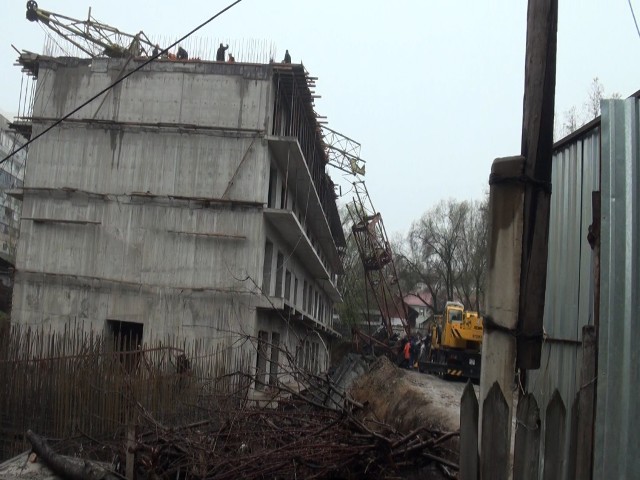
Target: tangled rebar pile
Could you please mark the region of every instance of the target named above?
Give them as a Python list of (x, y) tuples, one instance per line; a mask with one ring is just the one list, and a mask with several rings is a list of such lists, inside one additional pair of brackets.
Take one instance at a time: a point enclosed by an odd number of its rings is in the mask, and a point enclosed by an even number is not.
[(456, 470), (456, 465), (444, 458), (441, 449), (442, 443), (458, 433), (432, 431), (425, 427), (403, 435), (389, 426), (370, 419), (360, 418), (357, 411), (345, 409), (340, 410), (324, 409), (298, 398), (279, 400), (277, 408), (245, 408), (230, 413), (226, 420), (219, 422), (219, 414), (214, 418), (178, 428), (169, 428), (161, 425), (148, 415), (144, 417), (145, 424), (137, 437), (135, 446), (136, 468), (139, 475), (149, 478), (212, 479), (300, 478), (382, 478), (417, 469), (435, 461)]
[[(376, 418), (366, 406), (355, 401), (327, 375), (314, 374), (297, 366), (289, 355), (279, 366), (290, 380), (259, 385), (248, 372), (238, 371), (216, 377), (196, 377), (189, 369), (171, 376), (170, 390), (179, 404), (168, 411), (162, 408), (153, 410), (134, 387), (125, 381), (122, 396), (127, 407), (112, 435), (97, 438), (83, 432), (81, 424), (76, 428), (77, 436), (59, 441), (53, 449), (36, 448), (37, 436), (30, 433), (30, 441), (43, 461), (64, 479), (69, 473), (56, 471), (54, 465), (66, 465), (84, 472), (92, 459), (110, 463), (114, 478), (160, 479), (192, 480), (225, 479), (252, 479), (399, 478), (428, 466), (438, 465), (445, 475), (457, 469), (455, 447), (447, 443), (459, 432), (443, 432), (426, 425), (409, 432), (401, 432)], [(50, 461), (60, 453), (70, 455), (71, 461)], [(83, 474), (72, 478), (90, 478)]]

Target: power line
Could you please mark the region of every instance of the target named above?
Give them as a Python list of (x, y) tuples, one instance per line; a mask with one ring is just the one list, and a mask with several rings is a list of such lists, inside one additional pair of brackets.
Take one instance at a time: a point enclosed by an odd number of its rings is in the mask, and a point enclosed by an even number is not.
[(28, 146), (48, 132), (96, 99), (107, 92), (133, 74), (161, 56), (167, 53), (171, 49), (227, 11), (243, 0), (237, 0), (217, 13), (166, 48), (150, 58), (131, 71), (118, 79), (95, 95), (55, 122), (40, 133), (28, 141), (19, 148), (1, 160), (0, 164), (2, 164), (14, 155)]
[(631, 1), (632, 0), (628, 0), (628, 2), (632, 15), (635, 25), (637, 31), (640, 38), (640, 29), (638, 26), (638, 22), (637, 22), (633, 7)]

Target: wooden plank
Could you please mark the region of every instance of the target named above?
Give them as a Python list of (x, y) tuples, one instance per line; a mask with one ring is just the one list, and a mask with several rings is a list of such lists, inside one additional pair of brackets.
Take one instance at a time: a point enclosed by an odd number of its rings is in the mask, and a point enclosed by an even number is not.
[(576, 478), (583, 478), (588, 479), (592, 478), (594, 427), (596, 383), (596, 369), (597, 347), (596, 331), (594, 326), (588, 325), (583, 327), (583, 350), (581, 372), (581, 387), (578, 393), (577, 443), (576, 448)]
[(508, 406), (498, 382), (494, 382), (483, 403), (482, 414), (482, 431), (480, 459), (481, 479), (504, 480), (509, 479), (509, 452), (510, 448), (509, 429), (510, 418)]
[(592, 191), (592, 222), (588, 229), (587, 239), (593, 251), (594, 258), (593, 275), (594, 280), (593, 321), (596, 333), (598, 331), (600, 312), (600, 245), (601, 227), (600, 223), (601, 215), (601, 191)]
[(553, 394), (545, 412), (544, 462), (543, 471), (543, 480), (554, 480), (562, 477), (563, 473), (564, 455), (565, 431), (566, 408), (557, 388)]
[(567, 465), (567, 473), (566, 478), (571, 479), (579, 478), (576, 475), (576, 469), (577, 447), (578, 441), (577, 436), (578, 414), (579, 393), (575, 395), (570, 412), (570, 428), (568, 452), (568, 457), (566, 461)]
[(553, 141), (556, 67), (558, 0), (528, 0), (527, 31), (521, 155), (527, 160), (523, 172), (525, 181), (524, 222), (522, 241), (519, 314), (519, 334), (517, 340), (517, 367), (525, 369), (536, 369), (540, 367), (545, 295), (549, 225), (551, 166)]
[(460, 413), (460, 441), (459, 480), (478, 480), (478, 415), (479, 407), (474, 388), (470, 380), (468, 381), (461, 398)]
[(540, 421), (539, 408), (537, 402), (531, 393), (527, 393), (520, 400), (517, 407), (514, 458), (514, 465), (513, 478), (524, 480), (537, 480), (539, 475), (539, 462), (541, 421)]

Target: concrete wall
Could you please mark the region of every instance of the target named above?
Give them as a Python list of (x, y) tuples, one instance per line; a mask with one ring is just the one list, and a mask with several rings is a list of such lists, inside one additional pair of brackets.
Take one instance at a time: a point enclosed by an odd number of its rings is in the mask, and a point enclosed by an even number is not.
[[(22, 223), (22, 239), (18, 257), (20, 270), (103, 278), (114, 281), (180, 288), (237, 288), (239, 282), (233, 278), (258, 277), (263, 268), (257, 253), (262, 250), (261, 234), (262, 220), (261, 210), (254, 208), (216, 206), (205, 208), (194, 208), (189, 202), (121, 196), (95, 199), (80, 192), (61, 199), (46, 194), (26, 197)], [(91, 223), (65, 223), (64, 220), (95, 222)]]
[[(14, 298), (14, 320), (22, 323), (62, 325), (66, 321), (81, 319), (99, 330), (107, 318), (145, 323), (145, 336), (179, 332), (199, 338), (209, 329), (238, 327), (251, 333), (255, 322), (254, 297), (256, 286), (240, 279), (261, 277), (264, 237), (261, 205), (266, 202), (269, 161), (267, 149), (257, 137), (265, 124), (270, 81), (267, 66), (234, 67), (230, 72), (226, 65), (158, 61), (73, 116), (77, 122), (65, 123), (34, 144), (29, 154), (21, 225), (23, 238), (18, 249), (17, 289)], [(91, 61), (70, 59), (64, 64), (41, 62), (34, 111), (34, 136), (48, 124), (47, 119), (60, 117), (136, 65), (134, 61), (100, 59)], [(185, 304), (185, 292), (201, 289), (198, 300)]]
[[(149, 131), (118, 126), (108, 129), (93, 125), (78, 124), (58, 128), (47, 134), (46, 140), (36, 142), (30, 152), (25, 188), (72, 188), (98, 193), (122, 193), (145, 192), (157, 195), (175, 195), (191, 197), (221, 198), (233, 177), (234, 182), (227, 194), (227, 199), (247, 201), (266, 202), (268, 162), (266, 150), (260, 146), (260, 141), (251, 137), (227, 137), (214, 133), (181, 133), (157, 128)], [(34, 128), (34, 134), (41, 130)]]
[[(200, 62), (157, 61), (129, 77), (102, 97), (73, 115), (72, 119), (89, 119), (141, 123), (173, 123), (203, 127), (255, 129), (262, 131), (265, 127), (267, 100), (271, 86), (269, 66), (263, 65), (234, 65)], [(34, 117), (60, 118), (137, 66), (140, 61), (134, 60), (100, 58), (89, 60), (72, 59), (66, 60), (40, 63), (36, 100), (33, 112)]]
[(215, 344), (226, 337), (219, 332), (251, 332), (255, 324), (255, 295), (220, 292), (213, 290), (177, 290), (172, 288), (129, 284), (104, 280), (30, 272), (19, 272), (15, 283), (21, 287), (15, 289), (13, 316), (32, 326), (49, 325), (55, 329), (75, 323), (100, 332), (105, 328), (105, 320), (115, 320), (140, 323), (144, 325), (144, 341), (171, 336), (205, 340)]

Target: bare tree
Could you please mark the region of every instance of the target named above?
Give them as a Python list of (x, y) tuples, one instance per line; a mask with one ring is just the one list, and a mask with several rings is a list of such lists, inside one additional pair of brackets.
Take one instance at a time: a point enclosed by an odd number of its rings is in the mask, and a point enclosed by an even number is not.
[(562, 131), (563, 135), (567, 135), (578, 129), (582, 125), (584, 124), (583, 120), (581, 119), (576, 106), (572, 106), (569, 110), (565, 111), (564, 115), (564, 119), (562, 127)]
[(405, 290), (410, 291), (416, 289), (416, 285), (423, 285), (430, 295), (430, 299), (424, 301), (427, 306), (437, 313), (443, 310), (445, 302), (449, 300), (460, 300), (469, 308), (479, 309), (484, 285), (484, 274), (486, 267), (486, 202), (473, 202), (449, 200), (441, 202), (423, 215), (421, 219), (414, 223), (397, 257), (399, 276)]
[(588, 120), (594, 119), (600, 115), (600, 103), (604, 95), (604, 87), (597, 76), (592, 81), (590, 86), (588, 95), (588, 99), (585, 105), (588, 117)]
[[(601, 101), (605, 96), (605, 90), (603, 85), (600, 81), (598, 77), (594, 77), (590, 85), (587, 99), (580, 110), (575, 105), (564, 112), (561, 126), (557, 121), (554, 131), (554, 140), (556, 140), (561, 136), (565, 136), (570, 134), (601, 114), (600, 105)], [(619, 92), (614, 92), (608, 96), (614, 99), (622, 98)]]
[(477, 311), (481, 310), (484, 293), (485, 277), (487, 265), (488, 219), (488, 204), (486, 200), (471, 202), (465, 220), (463, 241), (460, 251), (460, 258), (461, 272), (459, 280), (456, 285), (456, 290), (459, 297), (467, 307)]

